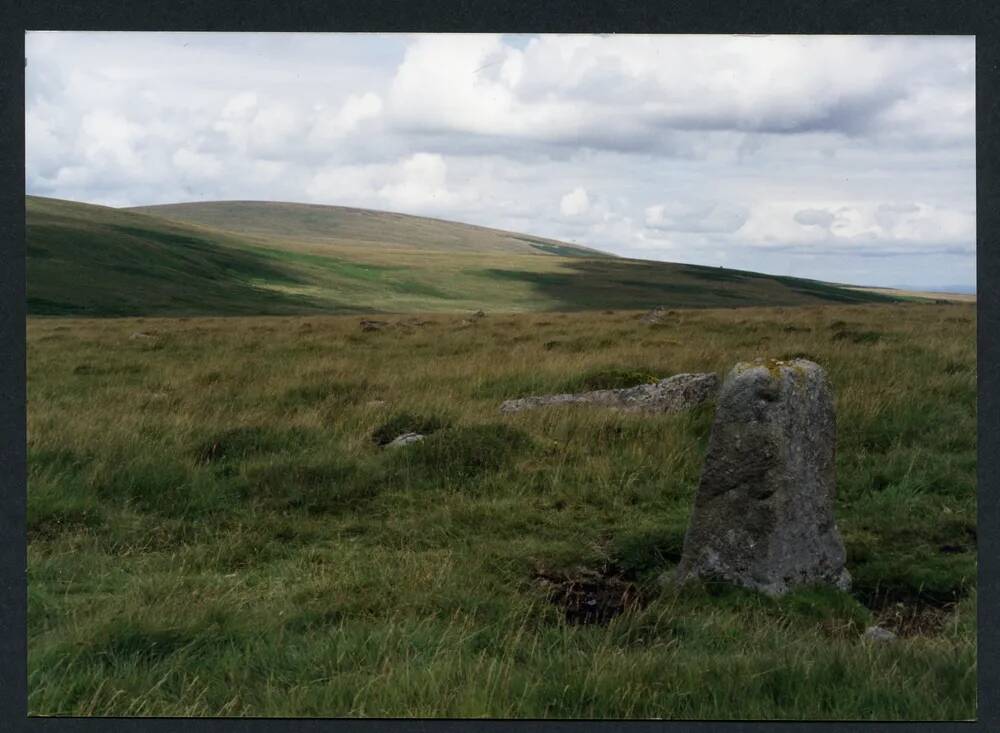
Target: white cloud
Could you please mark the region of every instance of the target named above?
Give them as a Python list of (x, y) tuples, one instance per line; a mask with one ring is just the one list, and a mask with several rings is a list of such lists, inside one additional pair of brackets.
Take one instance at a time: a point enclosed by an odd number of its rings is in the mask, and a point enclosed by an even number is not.
[(86, 159), (100, 165), (115, 165), (125, 169), (139, 167), (140, 160), (134, 148), (135, 144), (144, 133), (139, 125), (134, 124), (122, 115), (108, 110), (98, 109), (83, 116), (80, 127), (79, 145)]
[[(950, 38), (926, 39), (920, 44), (888, 37), (814, 36), (735, 37), (731, 36), (544, 36), (532, 38), (523, 51), (503, 43), (501, 36), (418, 36), (395, 74), (389, 95), (393, 117), (405, 128), (555, 140), (576, 141), (616, 150), (637, 143), (654, 147), (664, 130), (708, 130), (775, 133), (826, 130), (849, 134), (869, 132), (898, 136), (901, 131), (923, 131), (928, 125), (926, 113), (933, 111), (933, 129), (943, 139), (962, 139), (975, 127), (969, 92), (954, 89), (954, 79), (971, 81), (973, 49), (969, 42)], [(913, 86), (913, 66), (931, 70), (937, 64), (949, 83), (941, 85), (932, 74), (929, 84)]]
[(388, 164), (330, 167), (317, 173), (306, 188), (309, 200), (320, 203), (360, 205), (407, 213), (430, 213), (463, 207), (477, 200), (478, 194), (475, 188), (467, 184), (456, 187), (449, 186), (448, 166), (443, 156), (421, 152)]
[(383, 105), (380, 96), (371, 92), (360, 94), (350, 94), (340, 107), (331, 108), (324, 104), (317, 104), (312, 111), (313, 122), (308, 135), (308, 143), (311, 148), (320, 151), (335, 149), (345, 138), (353, 133), (364, 130), (371, 134), (382, 111)]
[(587, 213), (590, 208), (590, 201), (586, 190), (580, 186), (562, 196), (560, 200), (560, 211), (563, 216), (572, 217)]
[(253, 92), (242, 92), (231, 98), (227, 101), (221, 112), (221, 118), (229, 120), (244, 120), (257, 108), (257, 95)]
[(461, 201), (468, 193), (464, 195), (449, 189), (447, 183), (447, 166), (441, 155), (427, 153), (417, 153), (397, 166), (391, 173), (389, 181), (378, 189), (378, 196), (388, 204), (388, 208), (404, 211), (427, 210), (435, 210)]
[(182, 173), (196, 179), (210, 179), (219, 175), (222, 171), (222, 164), (215, 156), (194, 151), (188, 148), (179, 148), (172, 156), (173, 163)]

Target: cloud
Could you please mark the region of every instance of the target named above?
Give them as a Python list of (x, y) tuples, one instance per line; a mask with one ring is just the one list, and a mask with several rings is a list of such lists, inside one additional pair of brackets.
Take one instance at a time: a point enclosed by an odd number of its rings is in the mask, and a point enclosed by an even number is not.
[(590, 201), (586, 190), (580, 186), (562, 196), (560, 200), (560, 211), (563, 216), (570, 217), (578, 216), (587, 212), (590, 208)]
[[(467, 36), (421, 35), (408, 49), (390, 88), (390, 110), (395, 123), (405, 129), (573, 142), (610, 150), (656, 147), (664, 131), (721, 131), (774, 134), (825, 132), (898, 136), (901, 130), (925, 131), (929, 112), (942, 141), (965, 138), (975, 126), (970, 84), (973, 52), (971, 44), (954, 38), (922, 39), (921, 43), (883, 37), (803, 36), (734, 37), (674, 36), (667, 42), (656, 36), (542, 36), (532, 38), (523, 49), (505, 44), (499, 35)], [(914, 84), (914, 66), (926, 75)]]
[(920, 212), (920, 207), (913, 203), (883, 203), (878, 206), (875, 213), (875, 219), (879, 226), (886, 232), (891, 234), (895, 228), (909, 217)]
[(449, 185), (448, 165), (441, 155), (421, 152), (388, 164), (330, 167), (315, 174), (305, 190), (309, 200), (316, 203), (341, 204), (364, 206), (406, 213), (435, 213), (448, 210), (460, 210), (478, 199), (477, 188), (468, 185), (456, 188)]
[(830, 229), (836, 219), (836, 215), (824, 209), (803, 209), (795, 212), (793, 217), (795, 221), (804, 226), (815, 226), (824, 229)]
[(447, 166), (441, 155), (427, 153), (417, 153), (404, 161), (391, 173), (390, 180), (378, 189), (378, 196), (386, 202), (388, 208), (403, 211), (436, 211), (469, 199), (475, 193), (471, 192), (462, 193), (449, 189), (447, 182)]
[(731, 204), (719, 202), (684, 202), (680, 203), (658, 204), (645, 209), (645, 222), (647, 227), (666, 231), (711, 233), (723, 233), (730, 234), (739, 230), (748, 219), (748, 210), (738, 204)]
[(221, 174), (223, 169), (220, 161), (213, 155), (200, 153), (187, 148), (179, 148), (172, 157), (173, 164), (185, 175), (197, 179), (211, 179)]
[(382, 113), (383, 105), (380, 97), (371, 91), (360, 94), (351, 94), (338, 110), (328, 114), (325, 105), (318, 106), (316, 116), (310, 135), (314, 143), (329, 144), (356, 131), (364, 124), (368, 124)]

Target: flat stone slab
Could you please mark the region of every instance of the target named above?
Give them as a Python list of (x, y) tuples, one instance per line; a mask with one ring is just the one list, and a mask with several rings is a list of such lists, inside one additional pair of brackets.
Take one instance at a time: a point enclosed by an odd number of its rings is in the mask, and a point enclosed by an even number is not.
[(536, 408), (567, 405), (589, 405), (611, 408), (629, 412), (663, 413), (689, 409), (715, 396), (720, 381), (715, 373), (684, 373), (650, 384), (639, 385), (632, 388), (599, 390), (582, 393), (536, 396), (507, 400), (500, 405), (500, 413), (513, 413)]
[(692, 578), (721, 580), (777, 596), (798, 585), (829, 584), (847, 590), (851, 579), (845, 568), (845, 552), (834, 518), (835, 476), (835, 416), (830, 384), (824, 369), (810, 361), (799, 359), (786, 362), (771, 360), (736, 364), (721, 388), (693, 513), (674, 581), (680, 583)]

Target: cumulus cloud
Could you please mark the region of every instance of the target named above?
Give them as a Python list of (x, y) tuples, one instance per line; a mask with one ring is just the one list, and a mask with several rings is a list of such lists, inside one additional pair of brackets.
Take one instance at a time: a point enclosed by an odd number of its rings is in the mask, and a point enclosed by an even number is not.
[(93, 33), (28, 33), (26, 44), (26, 172), (28, 192), (115, 205), (210, 199), (306, 200), (432, 215), (574, 241), (617, 253), (867, 283), (973, 282), (975, 269), (975, 39), (955, 37), (655, 36)]
[(334, 166), (317, 172), (306, 187), (306, 195), (311, 202), (341, 205), (366, 206), (405, 213), (430, 214), (459, 210), (478, 199), (478, 189), (467, 180), (462, 187), (449, 186), (448, 166), (444, 158), (437, 154), (422, 152), (387, 164)]
[(590, 201), (586, 190), (580, 186), (562, 196), (560, 200), (560, 211), (563, 216), (571, 217), (578, 216), (587, 212), (590, 207)]
[[(395, 75), (390, 92), (392, 115), (406, 128), (579, 142), (611, 150), (657, 146), (663, 130), (785, 134), (824, 131), (853, 135), (866, 133), (893, 136), (930, 127), (943, 139), (962, 139), (975, 125), (970, 95), (954, 89), (956, 81), (971, 82), (971, 43), (944, 37), (919, 43), (887, 37), (731, 36), (543, 36), (532, 38), (523, 49), (504, 44), (500, 36), (463, 36), (429, 35), (416, 38)], [(915, 79), (914, 66), (925, 75)]]
[(314, 142), (321, 144), (325, 143), (329, 144), (356, 131), (364, 124), (368, 124), (381, 114), (383, 106), (380, 96), (371, 92), (349, 95), (341, 107), (334, 111), (328, 112), (324, 104), (316, 107), (316, 117), (310, 134)]
[(474, 196), (473, 192), (461, 192), (449, 189), (447, 182), (447, 166), (441, 155), (425, 153), (417, 153), (400, 164), (392, 173), (389, 181), (378, 189), (378, 196), (386, 201), (390, 208), (406, 211), (429, 210), (438, 210)]

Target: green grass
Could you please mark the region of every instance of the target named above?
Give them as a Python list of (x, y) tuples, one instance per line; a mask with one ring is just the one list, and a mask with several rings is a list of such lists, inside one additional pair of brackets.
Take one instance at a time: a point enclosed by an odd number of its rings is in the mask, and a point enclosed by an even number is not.
[(484, 309), (490, 313), (650, 308), (661, 304), (673, 307), (715, 307), (880, 302), (894, 302), (887, 296), (810, 281), (723, 269), (625, 259), (558, 242), (452, 222), (356, 209), (261, 202), (230, 202), (158, 206), (124, 210), (28, 196), (27, 215), (28, 312), (37, 315), (120, 316), (271, 315), (376, 312), (394, 313), (457, 312)]
[[(778, 308), (676, 310), (661, 327), (638, 323), (640, 311), (490, 315), (467, 327), (458, 316), (428, 314), (425, 324), (361, 332), (357, 316), (84, 319), (33, 317), (28, 322), (29, 711), (33, 714), (112, 715), (353, 716), (777, 719), (965, 719), (976, 713), (976, 323), (973, 305), (868, 304)], [(726, 587), (694, 586), (677, 595), (656, 582), (679, 558), (711, 424), (712, 408), (651, 417), (572, 407), (502, 416), (500, 401), (526, 392), (627, 385), (686, 371), (726, 372), (738, 359), (806, 353), (827, 369), (835, 389), (838, 433), (838, 518), (855, 584), (851, 593), (810, 587), (776, 600)], [(551, 601), (538, 576), (631, 587), (640, 601), (606, 624), (574, 624), (567, 608)], [(901, 634), (894, 645), (867, 645), (860, 634), (876, 621)], [(392, 433), (420, 429), (428, 439), (400, 449), (379, 447)]]

